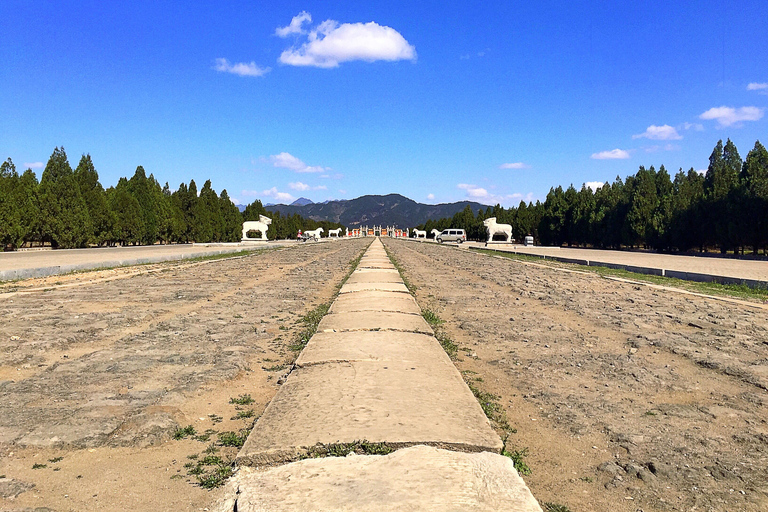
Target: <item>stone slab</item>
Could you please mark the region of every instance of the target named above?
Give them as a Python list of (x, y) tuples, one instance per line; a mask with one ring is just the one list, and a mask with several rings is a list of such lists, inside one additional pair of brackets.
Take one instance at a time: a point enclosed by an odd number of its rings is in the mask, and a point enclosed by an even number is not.
[(397, 448), (421, 444), (470, 452), (489, 451), (499, 453), (503, 442), (492, 429), (480, 406), (456, 369), (449, 360), (429, 357), (420, 362), (391, 362), (365, 361), (320, 364), (294, 369), (259, 419), (236, 458), (241, 465), (268, 464), (295, 460), (319, 443), (324, 444), (350, 443), (362, 440), (390, 445)]
[(386, 269), (364, 269), (364, 270), (354, 272), (347, 281), (347, 283), (403, 283), (402, 279), (399, 273), (394, 273)]
[(419, 306), (410, 294), (402, 292), (381, 291), (375, 290), (362, 291), (340, 294), (331, 307), (329, 312), (333, 314), (338, 314), (362, 311), (395, 311), (404, 313), (419, 314), (421, 313)]
[(420, 315), (396, 312), (361, 311), (342, 314), (329, 314), (323, 317), (318, 326), (318, 332), (331, 331), (392, 330), (416, 332), (433, 335), (433, 330)]
[(352, 331), (348, 332), (318, 332), (311, 339), (296, 361), (297, 365), (302, 366), (327, 362), (373, 361), (388, 362), (416, 362), (423, 363), (429, 360), (450, 360), (433, 336), (419, 333), (388, 331)]
[(231, 484), (240, 491), (236, 499), (231, 498), (217, 507), (216, 512), (237, 512), (331, 511), (428, 511), (541, 512), (542, 510), (514, 468), (513, 462), (509, 458), (491, 453), (458, 453), (425, 446), (414, 446), (383, 456), (353, 456), (305, 460), (262, 471), (242, 469)]
[(378, 291), (399, 292), (408, 294), (410, 292), (402, 281), (398, 283), (345, 283), (340, 290), (339, 294), (343, 294), (364, 291)]

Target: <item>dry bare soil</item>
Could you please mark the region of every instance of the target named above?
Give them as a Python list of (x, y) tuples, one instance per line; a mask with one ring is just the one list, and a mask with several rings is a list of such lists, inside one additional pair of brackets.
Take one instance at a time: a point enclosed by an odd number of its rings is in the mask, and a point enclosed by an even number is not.
[[(204, 490), (188, 469), (207, 456), (218, 457), (225, 463), (233, 458), (238, 448), (223, 446), (219, 433), (244, 434), (275, 394), (279, 376), (296, 355), (290, 348), (301, 328), (300, 318), (319, 304), (330, 299), (355, 258), (367, 247), (371, 240), (352, 240), (333, 243), (310, 244), (214, 261), (171, 263), (100, 271), (4, 284), (0, 292), (0, 511), (172, 510), (201, 511), (217, 498), (217, 491)], [(172, 438), (177, 429), (190, 425), (196, 430), (178, 441)], [(254, 403), (232, 404), (229, 400), (248, 394)]]
[(525, 479), (539, 502), (560, 504), (573, 511), (768, 511), (768, 310), (609, 280), (590, 273), (565, 271), (568, 266), (545, 267), (443, 246), (384, 239), (410, 284), (415, 285), (417, 302), (446, 321), (441, 327), (461, 348), (455, 364), (476, 387), (497, 396), (511, 426), (518, 430), (507, 439), (508, 452), (528, 447), (526, 461), (533, 473)]

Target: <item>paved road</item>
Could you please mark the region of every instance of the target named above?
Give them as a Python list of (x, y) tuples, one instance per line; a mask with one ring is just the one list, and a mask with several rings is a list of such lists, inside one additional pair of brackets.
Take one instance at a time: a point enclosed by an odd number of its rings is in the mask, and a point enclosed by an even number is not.
[(221, 244), (201, 245), (195, 244), (100, 248), (60, 250), (43, 250), (8, 252), (0, 253), (0, 281), (60, 274), (80, 270), (185, 259), (213, 254), (277, 246), (296, 242), (290, 241), (279, 241), (247, 245), (231, 244)]
[[(590, 265), (595, 265), (599, 262), (669, 271), (727, 277), (737, 279), (762, 281), (768, 283), (768, 262), (764, 261), (708, 257), (702, 257), (621, 251), (588, 249), (493, 245), (488, 247), (503, 251), (511, 251), (523, 254), (540, 255), (557, 258), (565, 258), (590, 261)], [(466, 247), (486, 248), (484, 243), (466, 242)]]

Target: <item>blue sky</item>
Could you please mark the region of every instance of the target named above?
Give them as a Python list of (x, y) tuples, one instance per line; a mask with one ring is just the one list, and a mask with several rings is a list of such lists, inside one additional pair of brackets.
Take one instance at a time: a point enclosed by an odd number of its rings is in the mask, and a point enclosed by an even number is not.
[(74, 168), (82, 153), (90, 153), (106, 188), (141, 165), (175, 190), (181, 181), (211, 182), (245, 205), (258, 197), (266, 203), (289, 201), (302, 195), (313, 200), (350, 199), (365, 194), (400, 193), (418, 201), (432, 203), (471, 199), (488, 204), (516, 205), (522, 199), (543, 199), (551, 186), (609, 181), (635, 172), (640, 165), (704, 169), (717, 139), (732, 138), (744, 158), (757, 139), (768, 144), (768, 5), (764, 0), (721, 2), (617, 1), (479, 2), (451, 5), (441, 2), (142, 2), (48, 2), (6, 0), (0, 4), (0, 158), (11, 157), (20, 169), (30, 166), (39, 174), (55, 146), (64, 146)]

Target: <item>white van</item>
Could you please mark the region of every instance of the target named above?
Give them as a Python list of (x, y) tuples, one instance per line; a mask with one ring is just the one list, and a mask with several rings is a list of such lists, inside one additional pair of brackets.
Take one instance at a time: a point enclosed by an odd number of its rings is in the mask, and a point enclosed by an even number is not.
[(439, 243), (455, 241), (459, 243), (466, 241), (466, 237), (465, 230), (461, 229), (446, 229), (441, 232), (436, 238)]

